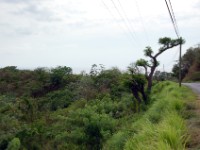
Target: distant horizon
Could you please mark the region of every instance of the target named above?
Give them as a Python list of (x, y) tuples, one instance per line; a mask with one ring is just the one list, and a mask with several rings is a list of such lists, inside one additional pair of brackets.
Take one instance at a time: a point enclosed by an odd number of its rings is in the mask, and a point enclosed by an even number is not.
[[(31, 67), (21, 67), (13, 65), (5, 66), (1, 66), (0, 69), (7, 67), (9, 67), (14, 66), (18, 68), (16, 69), (23, 70), (34, 70), (40, 68), (48, 69), (52, 69), (60, 66), (62, 67), (67, 66), (65, 67), (70, 67), (72, 69), (73, 73), (78, 73), (78, 74), (82, 72), (82, 71), (86, 71), (84, 72), (89, 73), (91, 68), (93, 64), (89, 67), (84, 69), (76, 67), (74, 68), (67, 65), (63, 65), (51, 66), (47, 67), (45, 66)], [(127, 70), (125, 69), (123, 69), (116, 66), (106, 67), (105, 65), (105, 70), (108, 70), (113, 68), (117, 68), (121, 71), (123, 72)], [(95, 64), (98, 65), (100, 64)], [(127, 66), (128, 68), (128, 65)]]
[[(13, 65), (5, 66), (0, 66), (0, 69), (2, 69), (6, 67), (9, 67), (14, 66), (19, 70), (29, 70), (33, 71), (39, 68), (49, 69), (50, 70), (54, 68), (59, 67), (59, 66), (64, 67), (64, 66), (69, 67), (71, 68), (73, 73), (75, 74), (79, 74), (83, 72), (87, 73), (88, 75), (90, 72), (91, 68), (93, 64), (90, 67), (89, 69), (89, 67), (85, 69), (76, 67), (72, 67), (67, 65), (62, 65), (52, 66), (54, 67), (50, 66), (49, 67), (45, 66), (31, 67), (21, 67)], [(118, 69), (122, 72), (124, 72), (128, 71), (128, 64), (126, 68), (120, 68), (117, 66), (113, 66), (107, 67), (105, 66), (104, 70), (108, 70), (113, 68), (117, 68)], [(161, 68), (161, 66), (157, 68), (156, 67), (156, 71), (167, 72), (169, 73), (173, 71), (171, 70), (163, 70), (163, 65)], [(98, 65), (100, 64), (95, 64)]]
[[(119, 69), (119, 70), (124, 72), (127, 71), (127, 67), (131, 64), (130, 63), (135, 63), (133, 61), (128, 64), (125, 66), (115, 66), (117, 65), (113, 66), (107, 66), (101, 63), (94, 63), (85, 68), (83, 68), (75, 66), (66, 65), (64, 64), (61, 65), (57, 64), (59, 65), (50, 66), (46, 65), (48, 66), (43, 65), (45, 66), (40, 65), (38, 66), (33, 66), (27, 67), (29, 66), (22, 66), (12, 65), (2, 66), (1, 64), (0, 68), (2, 68), (11, 66), (15, 66), (18, 68), (16, 69), (23, 70), (34, 70), (38, 68), (45, 68), (49, 69), (58, 67), (59, 66), (66, 66), (72, 68), (73, 72), (74, 73), (79, 74), (83, 71), (86, 71), (84, 72), (89, 73), (91, 68), (93, 64), (99, 65), (100, 64), (104, 65), (104, 66), (106, 70), (108, 69), (115, 68), (115, 67)], [(170, 68), (164, 65), (167, 65), (165, 64), (160, 64), (157, 68), (156, 70), (163, 72), (163, 71), (166, 72), (171, 72), (172, 70), (172, 68)], [(186, 48), (184, 53), (182, 53), (182, 56), (187, 52), (185, 51), (191, 48), (196, 48), (200, 47), (200, 43), (198, 43), (190, 47)], [(176, 53), (177, 59), (177, 61), (175, 61), (171, 64), (175, 65), (178, 60), (179, 56), (179, 49)], [(144, 56), (140, 58), (145, 58), (145, 56)], [(170, 51), (170, 50), (171, 49), (167, 50)], [(159, 56), (158, 59), (160, 59)], [(166, 53), (165, 51), (164, 54)]]

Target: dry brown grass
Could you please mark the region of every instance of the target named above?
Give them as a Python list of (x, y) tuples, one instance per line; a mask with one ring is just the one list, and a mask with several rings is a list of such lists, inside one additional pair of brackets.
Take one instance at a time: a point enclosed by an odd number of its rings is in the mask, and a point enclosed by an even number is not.
[(191, 117), (187, 120), (188, 124), (189, 134), (190, 134), (190, 138), (187, 144), (187, 149), (190, 150), (200, 150), (200, 94), (195, 102), (192, 102), (188, 103), (190, 109), (187, 110), (187, 113), (191, 114), (192, 113)]
[(188, 73), (187, 74), (183, 80), (184, 81), (199, 81), (199, 77), (200, 69), (199, 64), (195, 62), (189, 69)]

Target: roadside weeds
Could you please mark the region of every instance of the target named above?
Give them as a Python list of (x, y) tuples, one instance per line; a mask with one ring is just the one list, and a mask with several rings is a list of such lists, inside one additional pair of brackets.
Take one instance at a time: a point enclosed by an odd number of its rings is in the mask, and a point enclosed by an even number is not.
[(200, 94), (197, 98), (197, 100), (190, 102), (189, 101), (186, 105), (186, 107), (187, 123), (189, 135), (189, 139), (187, 145), (187, 149), (190, 150), (200, 150)]

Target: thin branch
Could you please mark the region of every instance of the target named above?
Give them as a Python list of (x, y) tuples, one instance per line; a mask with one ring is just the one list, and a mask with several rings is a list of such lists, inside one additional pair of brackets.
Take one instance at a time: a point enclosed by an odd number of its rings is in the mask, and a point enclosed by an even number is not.
[(158, 53), (154, 56), (155, 58), (159, 56), (161, 54), (168, 49), (170, 49), (180, 44), (181, 43), (175, 43), (172, 45), (167, 45), (167, 47), (162, 47), (160, 48)]

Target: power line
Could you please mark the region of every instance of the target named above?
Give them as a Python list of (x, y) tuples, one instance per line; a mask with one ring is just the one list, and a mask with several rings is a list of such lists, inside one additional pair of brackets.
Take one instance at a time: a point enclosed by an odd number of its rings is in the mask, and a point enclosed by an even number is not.
[[(118, 20), (117, 19), (110, 9), (104, 1), (105, 0), (101, 0), (101, 1), (103, 5), (108, 11), (112, 17), (113, 17), (116, 22), (118, 22)], [(129, 38), (133, 39), (134, 41), (135, 42), (135, 39), (131, 36), (133, 35), (128, 34), (128, 32), (123, 28), (125, 27), (123, 27), (118, 23), (118, 25), (124, 32), (127, 36)], [(135, 44), (134, 42), (134, 46)], [(131, 41), (132, 41), (132, 40), (131, 39)]]
[[(171, 1), (169, 0), (170, 5), (171, 9), (171, 11), (170, 10), (169, 6), (166, 0), (165, 1), (167, 6), (170, 16), (174, 29), (177, 36), (181, 41), (183, 39), (181, 37), (179, 38), (178, 26), (177, 25), (176, 20), (172, 6)], [(180, 48), (179, 63), (179, 87), (181, 87), (182, 77), (181, 73), (182, 71), (181, 70), (182, 60), (181, 56), (182, 58), (182, 53), (181, 55), (182, 51), (182, 42), (180, 42)], [(171, 12), (172, 11), (172, 14)]]
[(171, 0), (169, 0), (170, 6), (172, 13), (175, 25), (176, 25), (176, 27), (178, 35), (180, 35), (179, 32), (177, 23), (175, 15), (173, 9), (172, 5)]
[[(125, 18), (129, 25), (132, 31), (135, 32), (135, 30), (132, 25), (131, 22), (128, 17), (120, 1), (121, 0), (118, 0), (119, 5), (125, 17)], [(136, 34), (135, 33), (135, 35), (136, 35)]]
[[(144, 29), (145, 36), (148, 42), (149, 42), (149, 40), (146, 30), (144, 26), (144, 24), (141, 13), (140, 12), (140, 11), (137, 1), (135, 0), (137, 9), (139, 15), (140, 21), (142, 25), (143, 31)], [(128, 16), (127, 15), (125, 10), (124, 9), (120, 0), (118, 0), (119, 5), (125, 17), (125, 18), (130, 26), (133, 32), (134, 31), (135, 31), (134, 27), (132, 25), (131, 21), (130, 21)]]
[(149, 44), (149, 39), (146, 29), (144, 25), (144, 23), (142, 15), (140, 11), (139, 5), (137, 0), (135, 0), (136, 7), (138, 12), (141, 23), (145, 34), (146, 38)]
[(179, 35), (177, 29), (178, 31), (177, 26), (178, 25), (176, 25), (172, 14), (170, 10), (169, 6), (167, 2), (167, 0), (165, 0), (166, 5), (171, 19), (175, 32), (178, 38), (179, 38)]
[(131, 37), (135, 40), (135, 38), (129, 26), (121, 13), (113, 0), (111, 0), (112, 3), (114, 7), (117, 11), (119, 15), (122, 19), (123, 20), (125, 25), (130, 33)]

